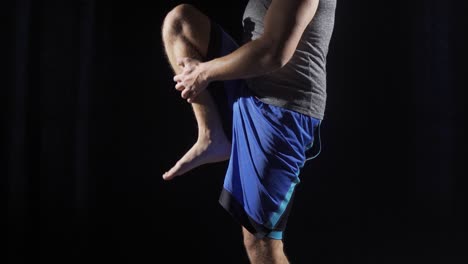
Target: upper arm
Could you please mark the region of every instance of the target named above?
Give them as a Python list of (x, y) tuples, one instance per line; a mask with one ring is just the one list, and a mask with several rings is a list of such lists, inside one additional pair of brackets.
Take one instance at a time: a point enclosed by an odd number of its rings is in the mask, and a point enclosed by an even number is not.
[(292, 57), (296, 49), (304, 31), (313, 18), (317, 9), (319, 0), (272, 0), (264, 19), (264, 31), (261, 37), (264, 41), (269, 42), (268, 46), (276, 59), (280, 61), (282, 65), (286, 64)]

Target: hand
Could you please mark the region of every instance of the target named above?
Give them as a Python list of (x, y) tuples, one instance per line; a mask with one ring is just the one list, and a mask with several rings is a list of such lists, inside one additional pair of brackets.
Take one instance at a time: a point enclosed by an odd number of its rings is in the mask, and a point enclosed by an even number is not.
[(205, 78), (203, 68), (203, 63), (198, 60), (190, 58), (180, 58), (176, 60), (178, 65), (183, 68), (182, 72), (174, 77), (174, 81), (177, 82), (175, 88), (179, 91), (181, 91), (181, 97), (185, 99), (190, 103), (192, 103), (196, 96), (200, 94), (208, 85), (209, 81)]

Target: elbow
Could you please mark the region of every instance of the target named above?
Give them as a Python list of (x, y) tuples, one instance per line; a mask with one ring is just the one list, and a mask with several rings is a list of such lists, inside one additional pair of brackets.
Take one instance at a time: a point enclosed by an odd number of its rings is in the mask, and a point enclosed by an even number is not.
[(271, 71), (279, 69), (285, 66), (293, 56), (294, 51), (288, 50), (285, 44), (281, 44), (281, 41), (263, 36), (262, 38), (258, 39), (259, 47), (261, 51), (263, 60), (263, 65)]
[(282, 54), (281, 56), (280, 54), (278, 61), (279, 59), (280, 67), (280, 68), (284, 67), (290, 60), (292, 57), (292, 55), (289, 55), (285, 54), (287, 55)]
[(268, 60), (271, 67), (275, 69), (279, 69), (283, 67), (289, 62), (292, 57), (292, 55), (288, 54), (280, 49), (274, 48), (270, 49), (269, 49), (268, 55)]

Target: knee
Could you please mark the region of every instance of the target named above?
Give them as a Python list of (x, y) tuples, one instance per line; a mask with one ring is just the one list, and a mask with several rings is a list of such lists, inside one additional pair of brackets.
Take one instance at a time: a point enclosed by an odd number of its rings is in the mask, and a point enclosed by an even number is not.
[(258, 238), (245, 229), (243, 231), (243, 242), (246, 249), (249, 253), (255, 253), (261, 251), (271, 251), (282, 250), (283, 245), (282, 240), (273, 239), (265, 237), (263, 238)]
[(244, 245), (245, 247), (248, 251), (254, 248), (255, 246), (255, 239), (249, 236), (244, 235), (243, 240)]
[(247, 251), (252, 252), (256, 250), (265, 242), (264, 239), (260, 239), (256, 237), (248, 231), (244, 230), (243, 235), (243, 242), (245, 247)]
[(183, 33), (184, 24), (186, 24), (196, 8), (189, 4), (180, 4), (174, 8), (168, 13), (164, 19), (162, 29), (162, 34), (164, 39), (167, 39), (169, 37), (178, 35)]

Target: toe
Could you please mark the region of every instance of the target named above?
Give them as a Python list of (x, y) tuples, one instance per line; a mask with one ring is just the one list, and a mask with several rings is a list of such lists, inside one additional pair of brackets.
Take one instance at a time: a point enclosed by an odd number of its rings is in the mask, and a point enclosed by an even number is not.
[(180, 165), (178, 164), (177, 164), (167, 172), (163, 174), (163, 179), (166, 180), (170, 180), (174, 178), (177, 174), (178, 170), (180, 169)]

